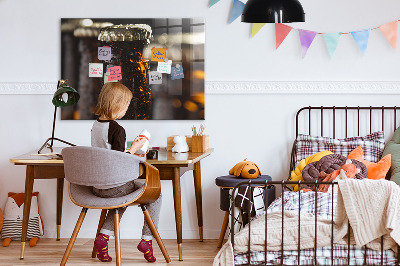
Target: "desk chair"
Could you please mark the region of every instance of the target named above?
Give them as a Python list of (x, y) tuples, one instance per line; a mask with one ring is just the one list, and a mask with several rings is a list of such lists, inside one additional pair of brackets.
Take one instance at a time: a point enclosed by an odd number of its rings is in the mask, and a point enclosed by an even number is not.
[[(102, 226), (108, 209), (115, 209), (130, 205), (140, 205), (146, 219), (167, 263), (171, 261), (153, 221), (145, 205), (155, 201), (159, 196), (161, 191), (161, 187), (158, 169), (145, 162), (140, 164), (142, 171), (132, 172), (132, 165), (136, 164), (140, 161), (139, 157), (118, 151), (110, 150), (102, 148), (90, 147), (76, 147), (63, 148), (62, 153), (64, 164), (65, 179), (69, 181), (69, 196), (73, 203), (81, 207), (82, 210), (71, 237), (60, 265), (65, 265), (69, 256), (88, 209), (102, 209), (96, 237), (97, 237)], [(132, 193), (122, 197), (112, 198), (103, 198), (95, 196), (92, 192), (92, 186), (117, 185), (121, 183), (128, 182), (135, 175), (145, 176), (144, 187)], [(114, 218), (116, 265), (121, 265), (120, 231), (118, 210), (117, 209)], [(95, 258), (96, 252), (95, 247), (91, 256)]]

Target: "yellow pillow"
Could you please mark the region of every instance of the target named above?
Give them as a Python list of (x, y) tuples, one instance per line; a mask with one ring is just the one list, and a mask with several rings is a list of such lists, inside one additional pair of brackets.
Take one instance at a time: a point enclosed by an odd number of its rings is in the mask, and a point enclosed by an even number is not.
[[(308, 157), (300, 161), (297, 167), (291, 172), (290, 181), (296, 181), (300, 180), (303, 181), (302, 175), (302, 171), (306, 165), (307, 165), (312, 162), (318, 161), (323, 157), (327, 155), (333, 154), (333, 152), (326, 150), (319, 152)], [(298, 191), (298, 185), (292, 184), (291, 186), (293, 187), (295, 191)]]

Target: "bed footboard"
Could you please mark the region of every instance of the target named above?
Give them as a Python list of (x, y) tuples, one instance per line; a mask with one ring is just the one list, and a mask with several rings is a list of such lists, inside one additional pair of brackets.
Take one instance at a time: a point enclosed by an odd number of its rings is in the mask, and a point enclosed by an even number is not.
[[(263, 188), (268, 199), (268, 187), (271, 185), (280, 186), (282, 190), (281, 197), (275, 200), (275, 205), (281, 204), (279, 212), (282, 211), (281, 228), (280, 249), (272, 251), (268, 249), (268, 244), (271, 239), (268, 239), (268, 216), (272, 214), (267, 211), (267, 202), (265, 202), (265, 213), (258, 216), (254, 219), (249, 219), (247, 226), (248, 236), (247, 248), (245, 252), (241, 252), (240, 255), (243, 259), (236, 263), (239, 265), (400, 265), (400, 251), (395, 257), (392, 251), (384, 251), (384, 245), (383, 238), (381, 236), (380, 251), (373, 251), (364, 246), (355, 250), (355, 246), (351, 244), (350, 237), (350, 224), (348, 224), (348, 229), (346, 239), (346, 244), (341, 246), (342, 251), (338, 253), (338, 248), (334, 242), (334, 224), (335, 198), (337, 194), (334, 192), (338, 187), (338, 181), (328, 182), (276, 181), (266, 181), (266, 182), (250, 180), (239, 184), (232, 191), (233, 196), (238, 188), (245, 186)], [(290, 191), (285, 186), (293, 184), (302, 185), (313, 185), (313, 190), (308, 192), (307, 205), (313, 205), (315, 220), (314, 226), (315, 230), (314, 235), (314, 247), (306, 250), (302, 249), (302, 237), (300, 227), (302, 222), (301, 215), (302, 198), (305, 193), (300, 190), (296, 192)], [(329, 211), (331, 234), (330, 244), (321, 251), (317, 245), (319, 238), (317, 230), (317, 226), (319, 209), (318, 195), (323, 195), (318, 190), (319, 185), (330, 185), (332, 188), (332, 193), (324, 193), (324, 198), (331, 197), (328, 207)], [(285, 223), (284, 214), (287, 210), (285, 204), (285, 192), (290, 193), (298, 198), (298, 208), (296, 209), (298, 220), (297, 250), (292, 248), (289, 254), (285, 248)], [(264, 250), (257, 250), (255, 256), (252, 247), (253, 243), (252, 236), (252, 224), (263, 214), (265, 222), (263, 226), (265, 243), (263, 243)], [(234, 218), (235, 216), (234, 199), (232, 196), (231, 205), (231, 226), (230, 239), (233, 249), (235, 250)], [(317, 257), (318, 252), (324, 253), (323, 259)], [(275, 254), (275, 258), (271, 259), (271, 252)], [(250, 189), (250, 198), (252, 198), (252, 190)], [(330, 256), (326, 255), (330, 249)], [(359, 258), (362, 253), (363, 259)], [(260, 227), (259, 222), (256, 226)], [(355, 254), (358, 254), (355, 260)], [(353, 263), (356, 259), (357, 263)]]

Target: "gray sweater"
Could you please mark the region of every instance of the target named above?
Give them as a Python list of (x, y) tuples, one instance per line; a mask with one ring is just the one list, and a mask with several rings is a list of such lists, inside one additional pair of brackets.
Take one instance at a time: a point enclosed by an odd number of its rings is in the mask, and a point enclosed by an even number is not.
[[(118, 151), (125, 152), (126, 134), (124, 128), (118, 124), (115, 120), (101, 120), (97, 119), (93, 124), (91, 131), (91, 146), (94, 147), (104, 148)], [(139, 176), (133, 173), (138, 173), (139, 163), (146, 159), (136, 156), (137, 160), (137, 164), (132, 165), (132, 174), (133, 172), (132, 180), (137, 178)], [(95, 187), (98, 189), (107, 189), (112, 188), (117, 186), (108, 186), (104, 187)], [(122, 183), (118, 186), (126, 184)]]

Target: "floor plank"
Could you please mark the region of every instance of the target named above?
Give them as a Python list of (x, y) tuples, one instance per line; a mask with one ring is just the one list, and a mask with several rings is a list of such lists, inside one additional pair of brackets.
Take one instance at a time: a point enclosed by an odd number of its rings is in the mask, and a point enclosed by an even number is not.
[[(12, 241), (9, 247), (4, 247), (0, 246), (0, 256), (1, 260), (0, 265), (4, 266), (19, 265), (59, 265), (68, 243), (69, 239), (62, 239), (59, 242), (54, 239), (40, 239), (36, 247), (26, 247), (24, 260), (19, 260), (20, 248), (20, 242), (16, 241)], [(204, 242), (199, 242), (199, 240), (189, 240), (185, 239), (183, 242), (183, 261), (178, 261), (178, 253), (176, 240), (163, 240), (172, 261), (170, 264), (166, 263), (156, 242), (153, 243), (154, 253), (157, 260), (155, 264), (160, 265), (186, 265), (190, 266), (195, 265), (212, 265), (213, 259), (219, 250), (217, 247), (217, 240), (204, 240)], [(114, 265), (114, 261), (112, 263), (103, 263), (96, 259), (91, 258), (93, 240), (89, 239), (77, 239), (70, 255), (67, 265)], [(136, 247), (140, 240), (133, 240), (121, 239), (122, 257), (122, 261), (123, 265), (130, 265), (149, 266), (150, 264), (143, 258), (143, 254), (136, 249)], [(115, 255), (113, 239), (110, 239), (109, 251), (114, 260)]]

